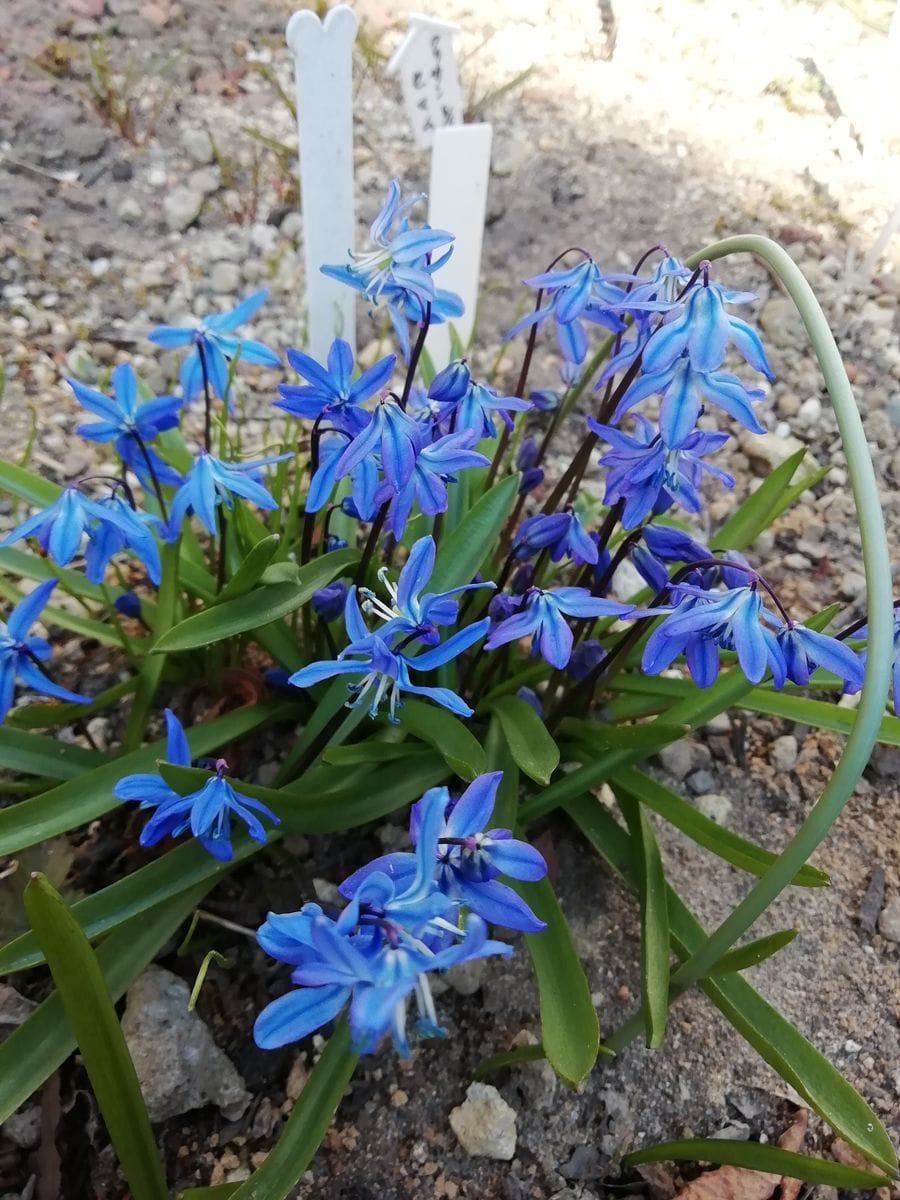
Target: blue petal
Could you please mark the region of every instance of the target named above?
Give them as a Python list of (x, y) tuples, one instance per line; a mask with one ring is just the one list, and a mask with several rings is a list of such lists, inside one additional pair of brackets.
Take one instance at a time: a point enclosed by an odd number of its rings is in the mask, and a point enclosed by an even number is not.
[(479, 775), (466, 789), (453, 807), (446, 823), (446, 835), (452, 837), (465, 837), (484, 829), (493, 811), (496, 799), (496, 794), (503, 774), (502, 770)]
[(273, 1049), (301, 1040), (337, 1016), (351, 994), (349, 988), (337, 986), (300, 989), (290, 992), (269, 1004), (259, 1015), (254, 1024), (254, 1040), (261, 1049)]

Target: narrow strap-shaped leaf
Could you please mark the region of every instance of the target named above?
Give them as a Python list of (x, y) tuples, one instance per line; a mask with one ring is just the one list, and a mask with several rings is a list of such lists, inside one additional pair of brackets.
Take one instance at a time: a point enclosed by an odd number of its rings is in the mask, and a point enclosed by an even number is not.
[(754, 542), (761, 532), (767, 529), (780, 511), (779, 503), (805, 455), (805, 448), (801, 448), (789, 457), (771, 472), (757, 490), (750, 495), (721, 527), (712, 542), (713, 549), (743, 550)]
[(468, 782), (486, 771), (486, 762), (484, 750), (467, 726), (459, 719), (444, 709), (413, 700), (407, 700), (400, 711), (400, 727), (429, 744), (442, 756), (457, 776)]
[(502, 1070), (518, 1066), (524, 1063), (545, 1060), (546, 1054), (541, 1043), (532, 1045), (528, 1044), (517, 1046), (509, 1050), (500, 1052), (481, 1062), (473, 1074), (473, 1080), (481, 1081)]
[(343, 746), (331, 746), (325, 749), (322, 756), (324, 762), (334, 766), (379, 765), (383, 763), (416, 756), (422, 752), (422, 748), (419, 744), (410, 742), (396, 742), (370, 739)]
[(499, 721), (513, 758), (523, 773), (540, 784), (547, 785), (560, 760), (559, 749), (540, 717), (527, 702), (516, 696), (502, 696), (492, 704), (492, 711)]
[[(47, 626), (55, 626), (96, 640), (104, 645), (122, 647), (121, 637), (111, 625), (76, 612), (49, 604), (42, 610), (41, 619)], [(0, 597), (16, 605), (23, 597), (25, 593), (6, 578), (0, 577)], [(141, 643), (146, 643), (146, 639), (141, 639)]]
[(313, 1069), (278, 1140), (260, 1168), (231, 1194), (230, 1200), (286, 1200), (313, 1158), (331, 1122), (344, 1091), (352, 1076), (359, 1058), (351, 1047), (349, 1027), (345, 1018), (339, 1021), (320, 1058)]
[(482, 496), (446, 538), (442, 538), (429, 586), (430, 590), (438, 592), (470, 583), (495, 545), (516, 496), (518, 476), (510, 475), (498, 483)]
[[(855, 709), (842, 708), (836, 704), (761, 688), (755, 688), (740, 702), (739, 707), (758, 713), (777, 717), (803, 724), (809, 724), (846, 735), (852, 731), (856, 717)], [(877, 737), (880, 743), (891, 746), (900, 746), (900, 719), (887, 713), (882, 719)]]
[[(776, 859), (776, 855), (719, 825), (673, 791), (635, 769), (628, 768), (610, 774), (610, 784), (616, 793), (630, 796), (638, 800), (703, 847), (734, 866), (758, 876), (764, 873)], [(817, 868), (806, 865), (798, 873), (793, 882), (799, 886), (826, 886), (829, 882), (829, 876)]]
[(590, 721), (565, 718), (560, 725), (561, 732), (569, 735), (596, 751), (604, 751), (610, 748), (640, 749), (648, 755), (683, 737), (690, 727), (686, 725), (674, 725), (657, 722), (639, 725), (621, 726), (599, 721)]
[(168, 1194), (163, 1167), (133, 1063), (97, 958), (62, 897), (42, 874), (35, 874), (25, 888), (24, 901), (29, 921), (42, 946), (107, 1129), (135, 1200), (167, 1200)]
[[(355, 550), (345, 549), (326, 554), (296, 571), (296, 578), (291, 581), (265, 584), (247, 593), (214, 605), (185, 619), (159, 636), (153, 648), (155, 655), (194, 649), (269, 625), (296, 610), (309, 601), (314, 592), (351, 568), (359, 557)], [(280, 564), (289, 567), (293, 574), (293, 564)]]
[(593, 1069), (599, 1046), (599, 1025), (589, 986), (568, 925), (550, 882), (547, 878), (535, 883), (510, 882), (547, 927), (538, 934), (525, 934), (525, 942), (532, 961), (539, 995), (542, 1041), (547, 1059), (561, 1078), (573, 1086), (579, 1085)]
[(648, 817), (639, 803), (631, 797), (622, 795), (619, 801), (639, 857), (640, 867), (639, 879), (641, 914), (641, 984), (648, 1048), (659, 1048), (664, 1040), (669, 998), (670, 946), (665, 877), (658, 845)]
[(741, 971), (759, 964), (775, 954), (794, 940), (798, 933), (796, 927), (767, 935), (735, 948), (722, 957), (710, 970), (708, 974), (712, 977)]
[(36, 507), (43, 508), (51, 504), (58, 496), (62, 489), (59, 485), (14, 463), (0, 460), (0, 488)]
[(93, 697), (91, 703), (63, 702), (52, 704), (34, 703), (16, 707), (8, 715), (5, 727), (27, 730), (54, 728), (74, 722), (86, 720), (132, 692), (138, 684), (136, 678), (131, 677), (116, 684)]
[(625, 1156), (622, 1163), (627, 1166), (663, 1161), (701, 1161), (738, 1167), (801, 1180), (811, 1183), (849, 1189), (874, 1188), (891, 1184), (885, 1176), (859, 1168), (828, 1160), (807, 1156), (770, 1145), (751, 1141), (740, 1141), (728, 1139), (688, 1139), (668, 1142), (639, 1150)]
[[(165, 665), (165, 656), (161, 654), (150, 654), (144, 659), (123, 737), (122, 747), (125, 752), (136, 750), (144, 739), (147, 721)], [(174, 542), (164, 545), (161, 554), (161, 581), (158, 593), (154, 635), (157, 641), (170, 630), (175, 621), (179, 602), (179, 573), (180, 538)]]
[[(896, 1154), (888, 1134), (874, 1112), (828, 1060), (792, 1025), (768, 1003), (738, 974), (713, 979), (707, 977), (697, 981), (702, 990), (760, 1056), (780, 1074), (838, 1134), (857, 1148), (868, 1160), (888, 1171), (896, 1170)], [(598, 854), (637, 892), (639, 868), (635, 847), (626, 833), (594, 798), (586, 794), (566, 804), (566, 811)], [(672, 944), (679, 958), (684, 959), (704, 942), (706, 932), (670, 885), (667, 896)], [(621, 1049), (644, 1028), (640, 1014), (607, 1039), (607, 1044), (614, 1052)]]
[[(14, 854), (38, 842), (83, 825), (121, 804), (112, 794), (112, 788), (119, 779), (127, 774), (154, 771), (158, 760), (166, 754), (166, 741), (161, 740), (119, 757), (37, 796), (0, 810), (0, 854)], [(282, 702), (271, 702), (241, 708), (187, 730), (188, 743), (194, 758), (205, 755), (252, 730), (279, 720), (289, 720), (296, 717), (299, 708)]]
[(74, 779), (108, 761), (108, 756), (98, 751), (62, 742), (56, 739), (35, 733), (17, 729), (7, 724), (0, 727), (0, 768), (15, 772), (62, 780)]
[[(14, 1112), (74, 1050), (76, 1043), (59, 994), (54, 991), (0, 1046), (0, 1125)], [(127, 923), (110, 935), (98, 948), (97, 957), (110, 994), (114, 1001), (120, 997), (206, 893), (209, 885), (203, 884)]]

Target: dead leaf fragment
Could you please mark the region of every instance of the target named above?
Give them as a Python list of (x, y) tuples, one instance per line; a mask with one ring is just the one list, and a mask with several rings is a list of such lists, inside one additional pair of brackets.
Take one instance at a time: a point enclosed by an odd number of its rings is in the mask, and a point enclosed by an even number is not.
[[(796, 1180), (784, 1179), (779, 1175), (730, 1166), (723, 1166), (697, 1178), (678, 1193), (676, 1200), (770, 1200), (778, 1186), (782, 1187), (781, 1200), (797, 1200), (802, 1183)], [(808, 1123), (808, 1110), (800, 1109), (795, 1120), (777, 1143), (780, 1148), (799, 1153), (804, 1140)]]

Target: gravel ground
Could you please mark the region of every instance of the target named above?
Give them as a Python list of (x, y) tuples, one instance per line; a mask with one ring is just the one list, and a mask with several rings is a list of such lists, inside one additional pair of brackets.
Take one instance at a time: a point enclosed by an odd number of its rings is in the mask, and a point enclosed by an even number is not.
[[(490, 291), (474, 358), (484, 368), (523, 300), (515, 281), (541, 269), (565, 244), (587, 244), (605, 267), (624, 269), (656, 241), (685, 254), (722, 235), (757, 230), (782, 240), (815, 287), (841, 346), (867, 427), (893, 545), (900, 525), (900, 347), (898, 341), (900, 237), (866, 280), (858, 270), (900, 194), (897, 85), (885, 52), (886, 3), (613, 1), (616, 23), (592, 0), (497, 0), (476, 6), (449, 0), (437, 15), (461, 22), (461, 72), (470, 116), (493, 121), (496, 137), (483, 274)], [(7, 369), (0, 450), (18, 457), (38, 422), (31, 464), (60, 480), (91, 470), (96, 449), (70, 438), (75, 411), (60, 377), (71, 372), (86, 380), (126, 356), (156, 390), (166, 389), (171, 368), (143, 339), (153, 323), (228, 305), (250, 288), (266, 284), (272, 297), (255, 325), (256, 336), (276, 347), (299, 344), (302, 283), (290, 116), (274, 85), (291, 86), (282, 32), (289, 7), (271, 0), (222, 6), (203, 0), (69, 0), (68, 4), (6, 0), (0, 48), (0, 348)], [(534, 997), (523, 952), (510, 964), (489, 964), (471, 996), (444, 996), (453, 1038), (402, 1063), (383, 1051), (360, 1074), (299, 1196), (581, 1198), (672, 1195), (672, 1177), (618, 1177), (617, 1156), (639, 1142), (727, 1128), (775, 1137), (785, 1124), (786, 1089), (701, 998), (688, 995), (675, 1009), (666, 1048), (655, 1054), (633, 1047), (573, 1096), (536, 1065), (494, 1079), (519, 1120), (511, 1162), (472, 1157), (462, 1149), (449, 1123), (481, 1058), (537, 1031)], [(832, 888), (790, 892), (761, 923), (761, 930), (799, 924), (798, 941), (753, 973), (753, 983), (849, 1076), (900, 1139), (900, 994), (900, 820), (896, 802), (897, 752), (881, 751), (816, 862), (832, 875)], [(727, 276), (759, 292), (757, 311), (777, 377), (766, 410), (769, 438), (737, 437), (721, 458), (744, 496), (799, 444), (830, 473), (754, 549), (799, 612), (840, 598), (855, 615), (863, 588), (853, 504), (837, 432), (818, 373), (788, 303), (757, 267), (741, 260)], [(746, 730), (718, 724), (658, 766), (661, 776), (764, 845), (781, 847), (815, 800), (840, 749), (836, 736), (755, 718)], [(212, 1110), (166, 1122), (164, 1134), (177, 1185), (239, 1178), (269, 1147), (303, 1069), (289, 1054), (264, 1062), (245, 1043), (255, 1003), (236, 992), (235, 974), (213, 973), (201, 1010), (255, 1097), (249, 1116), (230, 1124)], [(638, 990), (637, 919), (632, 900), (558, 825), (550, 830), (561, 863), (558, 880), (607, 1030), (629, 1013)], [(397, 95), (382, 66), (403, 30), (406, 4), (360, 0), (356, 159), (361, 233), (392, 174), (414, 187), (427, 184), (427, 161), (411, 148)], [(669, 876), (706, 925), (739, 900), (746, 881), (712, 864), (680, 836), (660, 830)], [(246, 443), (266, 444), (274, 375), (247, 371)], [(258, 869), (237, 878), (231, 918), (251, 925), (279, 886)], [(37, 1152), (0, 1142), (0, 1188), (27, 1188)], [(118, 1195), (108, 1155), (103, 1150), (62, 1195)], [(89, 48), (113, 64), (115, 87), (90, 86)], [(534, 381), (551, 383), (557, 366), (550, 346), (538, 355)], [(733, 498), (712, 492), (708, 512), (713, 528), (731, 509)], [(220, 943), (259, 975), (262, 961), (226, 937)], [(302, 869), (305, 884), (324, 874), (325, 846)], [(85, 1114), (74, 1101), (69, 1117), (73, 1155)], [(517, 350), (500, 359), (500, 381), (513, 381)], [(824, 1148), (830, 1138), (814, 1124), (808, 1145)], [(188, 977), (192, 963), (168, 957), (165, 964)], [(508, 1139), (508, 1113), (495, 1112)], [(80, 1096), (77, 1072), (65, 1086)]]

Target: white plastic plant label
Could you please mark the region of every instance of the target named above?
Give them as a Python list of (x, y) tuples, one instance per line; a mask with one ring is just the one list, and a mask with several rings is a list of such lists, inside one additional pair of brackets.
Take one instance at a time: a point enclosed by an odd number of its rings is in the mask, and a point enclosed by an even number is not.
[(414, 140), (418, 147), (432, 146), (437, 130), (462, 124), (463, 110), (460, 86), (453, 45), (453, 36), (460, 29), (457, 25), (414, 13), (410, 18), (410, 28), (405, 38), (389, 62), (387, 69), (388, 74), (399, 75), (404, 101), (412, 127)]

